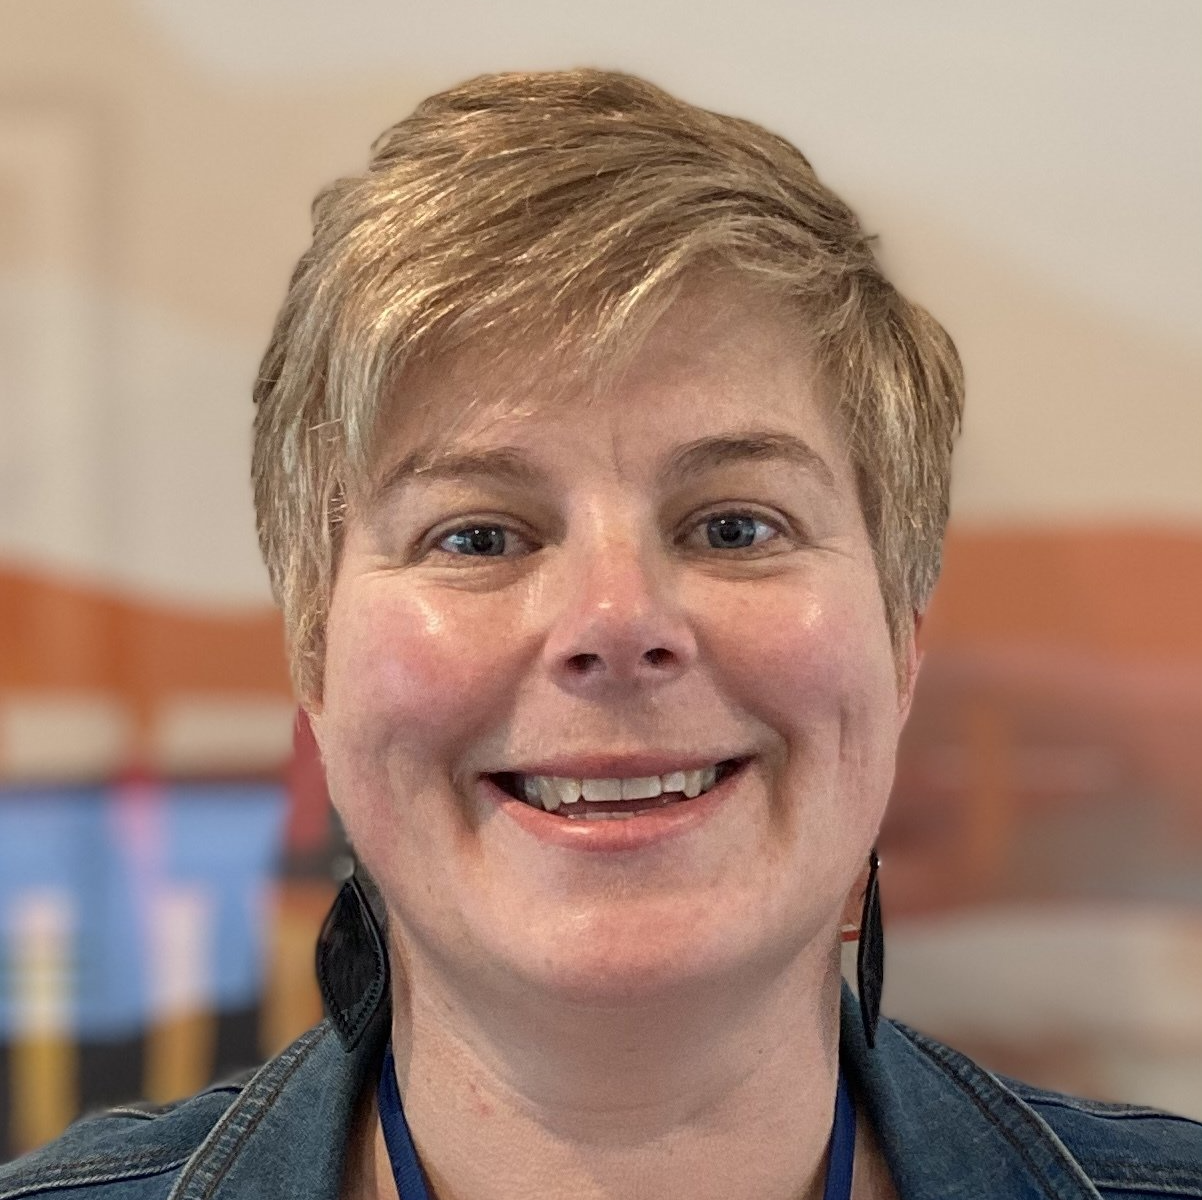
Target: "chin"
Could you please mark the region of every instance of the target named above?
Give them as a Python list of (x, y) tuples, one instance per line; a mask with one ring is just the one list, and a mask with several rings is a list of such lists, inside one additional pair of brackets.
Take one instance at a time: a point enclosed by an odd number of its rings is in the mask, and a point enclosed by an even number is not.
[(733, 982), (748, 983), (770, 964), (787, 960), (788, 951), (756, 940), (755, 931), (727, 928), (698, 920), (696, 909), (672, 912), (653, 905), (641, 912), (613, 911), (570, 924), (572, 935), (565, 938), (563, 922), (555, 929), (525, 929), (527, 940), (512, 948), (521, 961), (512, 964), (537, 994), (558, 998), (562, 1003), (596, 1006), (666, 1003), (685, 999), (711, 988), (729, 989)]

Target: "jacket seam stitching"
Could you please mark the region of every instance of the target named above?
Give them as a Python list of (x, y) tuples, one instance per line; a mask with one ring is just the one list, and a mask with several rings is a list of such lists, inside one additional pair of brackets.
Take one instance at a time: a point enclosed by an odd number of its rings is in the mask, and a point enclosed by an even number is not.
[(1120, 1180), (1098, 1179), (1094, 1185), (1100, 1190), (1131, 1193), (1135, 1192), (1147, 1195), (1172, 1199), (1189, 1200), (1202, 1196), (1202, 1185), (1185, 1190), (1175, 1185), (1156, 1184), (1151, 1182), (1143, 1182), (1136, 1180)]
[(128, 1105), (117, 1105), (93, 1114), (89, 1119), (100, 1121), (112, 1117), (124, 1117), (145, 1121), (156, 1121), (172, 1117), (178, 1113), (183, 1103), (188, 1103), (209, 1096), (220, 1094), (227, 1094), (237, 1097), (244, 1090), (242, 1085), (224, 1085), (207, 1088), (195, 1094), (186, 1101), (159, 1108), (141, 1108)]
[(1102, 1120), (1124, 1122), (1134, 1120), (1151, 1120), (1168, 1121), (1198, 1128), (1202, 1128), (1197, 1121), (1180, 1115), (1155, 1109), (1142, 1107), (1126, 1109), (1119, 1106), (1097, 1109), (1068, 1102), (1044, 1095), (1035, 1096), (1027, 1095), (1013, 1089), (1008, 1089), (1032, 1108), (1051, 1107)]
[[(1049, 1176), (1042, 1165), (1030, 1156), (1021, 1139), (986, 1106), (967, 1080), (951, 1069), (953, 1065), (915, 1032), (905, 1028), (904, 1033), (914, 1046), (942, 1070), (967, 1097), (980, 1114), (984, 1116), (1015, 1150), (1031, 1172), (1037, 1177), (1050, 1195), (1062, 1196), (1063, 1190), (1055, 1180)], [(1077, 1183), (1090, 1187), (1097, 1195), (1097, 1188), (1085, 1174), (1081, 1166), (1049, 1128), (1018, 1096), (1006, 1089), (992, 1075), (982, 1072), (1018, 1104), (1017, 1114), (1032, 1133), (1038, 1135), (1060, 1153), (1062, 1161), (1073, 1168)]]
[[(206, 1138), (193, 1154), (171, 1193), (169, 1200), (184, 1200), (193, 1181), (201, 1182), (201, 1190), (195, 1194), (198, 1198), (211, 1196), (228, 1172), (234, 1159), (248, 1138), (257, 1128), (284, 1087), (313, 1051), (329, 1033), (330, 1027), (326, 1025), (316, 1027), (310, 1040), (294, 1048), (294, 1057), (277, 1077), (266, 1094), (252, 1096), (257, 1105), (244, 1128), (235, 1133), (232, 1143), (223, 1148), (223, 1158), (217, 1170), (205, 1180), (204, 1174), (205, 1160), (215, 1154), (224, 1136), (228, 1134), (252, 1088), (253, 1081), (244, 1088), (238, 1100), (228, 1108)], [(280, 1066), (281, 1059), (274, 1062)]]
[[(137, 1179), (144, 1179), (169, 1173), (187, 1162), (189, 1155), (185, 1154), (166, 1163), (155, 1165), (129, 1166), (124, 1170), (112, 1170), (112, 1160), (87, 1160), (73, 1163), (71, 1172), (58, 1176), (43, 1177), (34, 1183), (18, 1185), (14, 1190), (0, 1191), (0, 1200), (18, 1200), (22, 1197), (36, 1196), (54, 1190), (115, 1183)], [(102, 1161), (110, 1168), (110, 1174), (85, 1173), (88, 1163)]]

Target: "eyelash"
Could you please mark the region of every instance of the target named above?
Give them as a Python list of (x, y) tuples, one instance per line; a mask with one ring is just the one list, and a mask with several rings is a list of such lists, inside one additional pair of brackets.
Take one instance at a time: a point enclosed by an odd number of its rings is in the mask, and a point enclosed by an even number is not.
[[(696, 518), (690, 528), (690, 532), (703, 527), (709, 522), (722, 518), (741, 518), (753, 520), (757, 526), (771, 530), (773, 536), (747, 547), (727, 547), (725, 553), (729, 555), (749, 555), (781, 537), (787, 537), (789, 532), (784, 522), (751, 510), (735, 508), (712, 511)], [(486, 519), (478, 519), (461, 523), (436, 535), (431, 543), (431, 550), (451, 558), (472, 559), (508, 559), (514, 555), (462, 554), (443, 548), (443, 543), (457, 535), (480, 530), (499, 530), (507, 534), (515, 534), (520, 538), (524, 537), (520, 531), (502, 521)], [(719, 551), (719, 547), (707, 546), (708, 550)]]

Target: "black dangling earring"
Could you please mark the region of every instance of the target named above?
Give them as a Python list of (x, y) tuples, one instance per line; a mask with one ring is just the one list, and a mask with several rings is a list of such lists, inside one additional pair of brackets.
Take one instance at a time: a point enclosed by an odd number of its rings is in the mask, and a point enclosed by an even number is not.
[(870, 853), (870, 867), (863, 902), (857, 953), (857, 975), (859, 1002), (864, 1032), (868, 1047), (874, 1049), (877, 1025), (879, 1020), (884, 968), (884, 942), (878, 878), (879, 860), (875, 846)]
[(386, 1009), (389, 981), (389, 966), (384, 935), (367, 893), (355, 870), (340, 889), (320, 931), (316, 949), (316, 972), (325, 1012), (333, 1025), (346, 1052), (354, 1050), (382, 1008)]

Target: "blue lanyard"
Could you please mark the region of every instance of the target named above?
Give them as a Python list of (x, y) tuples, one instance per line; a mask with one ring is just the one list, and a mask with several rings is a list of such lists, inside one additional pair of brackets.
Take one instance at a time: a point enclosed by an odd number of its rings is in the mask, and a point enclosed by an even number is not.
[[(385, 1051), (379, 1079), (377, 1097), (381, 1123), (399, 1200), (430, 1200), (412, 1139), (403, 1112), (396, 1078), (393, 1054), (390, 1043)], [(850, 1200), (855, 1146), (855, 1108), (844, 1074), (840, 1069), (834, 1118), (829, 1147), (829, 1164), (822, 1200)]]

